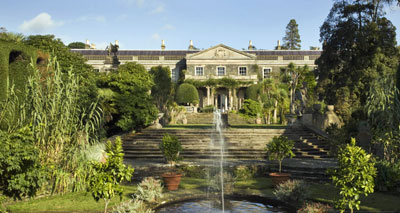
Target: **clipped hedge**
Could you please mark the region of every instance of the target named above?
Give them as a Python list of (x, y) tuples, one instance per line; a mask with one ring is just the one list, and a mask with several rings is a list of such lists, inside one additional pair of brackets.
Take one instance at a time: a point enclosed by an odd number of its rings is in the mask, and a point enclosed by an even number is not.
[[(0, 41), (0, 100), (4, 100), (7, 93), (7, 89), (10, 85), (15, 84), (14, 91), (23, 91), (27, 77), (30, 75), (28, 73), (29, 71), (28, 67), (32, 57), (36, 63), (38, 54), (36, 49), (28, 46), (21, 43), (15, 43)], [(15, 60), (10, 63), (10, 58)]]
[(176, 102), (180, 104), (185, 104), (187, 103), (194, 104), (194, 105), (199, 103), (199, 96), (196, 87), (191, 84), (185, 83), (183, 83), (178, 87), (176, 97)]

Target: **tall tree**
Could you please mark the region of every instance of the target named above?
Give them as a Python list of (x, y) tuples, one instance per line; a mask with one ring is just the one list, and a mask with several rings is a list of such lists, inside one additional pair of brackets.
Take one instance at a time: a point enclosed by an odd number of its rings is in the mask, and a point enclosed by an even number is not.
[(172, 91), (171, 72), (169, 67), (156, 66), (158, 67), (152, 67), (150, 71), (150, 73), (153, 77), (154, 85), (151, 90), (151, 93), (156, 103), (158, 109), (163, 112), (166, 112), (167, 108), (166, 104), (169, 99), (171, 99), (172, 95)]
[(287, 26), (286, 27), (286, 34), (283, 38), (283, 49), (295, 50), (299, 50), (301, 47), (300, 43), (301, 43), (298, 27), (298, 24), (297, 24), (295, 19), (291, 19)]
[(344, 0), (337, 0), (334, 4), (327, 18), (320, 29), (321, 42), (323, 42), (323, 51), (320, 58), (316, 62), (318, 66), (317, 76), (319, 80), (317, 88), (320, 98), (329, 104), (334, 104), (337, 111), (344, 121), (348, 121), (355, 112), (353, 118), (357, 118), (365, 117), (365, 113), (359, 113), (362, 112), (361, 106), (365, 105), (369, 90), (372, 84), (377, 77), (382, 76), (393, 79), (398, 62), (398, 52), (396, 48), (395, 28), (390, 21), (383, 17), (382, 7), (378, 3), (382, 1)]

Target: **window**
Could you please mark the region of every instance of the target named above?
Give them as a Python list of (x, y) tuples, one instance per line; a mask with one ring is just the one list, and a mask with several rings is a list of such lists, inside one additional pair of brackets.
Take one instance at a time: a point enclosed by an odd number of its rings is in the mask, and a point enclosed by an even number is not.
[(242, 76), (246, 76), (247, 74), (247, 67), (239, 67), (239, 75)]
[(270, 68), (263, 68), (263, 77), (264, 79), (272, 77), (271, 76), (272, 69)]
[(220, 76), (224, 76), (225, 74), (225, 67), (217, 67), (217, 75)]
[(195, 75), (198, 76), (203, 76), (204, 74), (204, 67), (203, 67), (197, 66), (199, 67), (195, 67)]

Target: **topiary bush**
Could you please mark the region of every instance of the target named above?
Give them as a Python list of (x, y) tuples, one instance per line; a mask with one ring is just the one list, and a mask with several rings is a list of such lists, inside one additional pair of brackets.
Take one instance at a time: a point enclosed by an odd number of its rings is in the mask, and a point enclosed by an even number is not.
[(292, 150), (294, 145), (294, 141), (290, 140), (285, 136), (282, 135), (278, 137), (276, 136), (273, 137), (272, 141), (268, 143), (266, 149), (268, 157), (271, 160), (278, 160), (279, 162), (279, 173), (281, 173), (281, 168), (282, 162), (285, 157), (289, 157), (291, 158), (295, 156), (295, 155)]
[(303, 202), (307, 197), (308, 196), (307, 191), (307, 186), (305, 182), (301, 180), (290, 180), (285, 182), (278, 185), (278, 186), (273, 193), (276, 197), (277, 199), (285, 202), (289, 202), (299, 204)]
[(191, 84), (185, 83), (183, 83), (178, 87), (176, 95), (176, 102), (180, 104), (187, 104), (187, 103), (195, 105), (199, 103), (199, 96), (196, 87)]
[(172, 164), (177, 162), (183, 159), (181, 158), (183, 157), (179, 156), (180, 153), (183, 149), (180, 142), (176, 136), (175, 135), (171, 135), (167, 133), (163, 135), (163, 137), (159, 147), (165, 158), (167, 162)]

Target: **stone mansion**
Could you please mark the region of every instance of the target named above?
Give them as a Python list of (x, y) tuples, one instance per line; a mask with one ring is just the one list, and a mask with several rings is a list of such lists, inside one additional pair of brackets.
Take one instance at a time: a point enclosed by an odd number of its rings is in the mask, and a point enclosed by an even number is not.
[[(185, 70), (185, 79), (190, 79), (204, 81), (211, 78), (214, 79), (231, 78), (243, 82), (257, 83), (259, 78), (269, 78), (273, 73), (280, 72), (280, 67), (285, 67), (291, 62), (298, 66), (308, 65), (312, 69), (316, 68), (315, 61), (320, 55), (322, 51), (316, 50), (280, 50), (279, 40), (277, 50), (255, 50), (250, 40), (248, 50), (239, 50), (220, 44), (204, 50), (198, 50), (194, 48), (191, 40), (188, 50), (167, 50), (162, 40), (161, 50), (116, 50), (112, 56), (108, 50), (86, 49), (74, 49), (71, 51), (80, 53), (87, 59), (87, 63), (93, 66), (95, 71), (102, 72), (110, 71), (116, 68), (113, 58), (117, 57), (119, 62), (123, 64), (127, 62), (136, 62), (143, 65), (148, 71), (152, 67), (161, 65), (169, 67), (171, 71), (171, 78), (175, 83), (178, 79), (180, 71)], [(217, 85), (213, 88), (209, 87), (204, 87), (198, 88), (199, 96), (199, 107), (204, 107), (208, 105), (213, 105), (226, 110), (237, 109), (241, 108), (245, 95), (245, 91), (250, 83), (234, 89), (225, 88)], [(116, 41), (117, 48), (118, 42)]]

